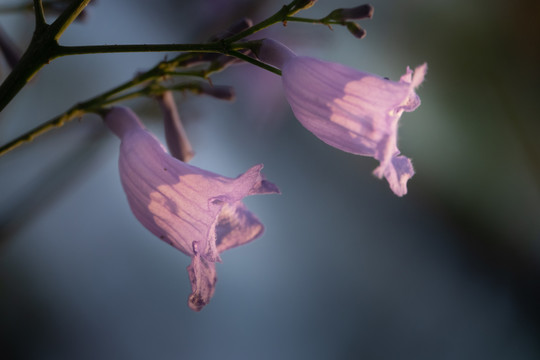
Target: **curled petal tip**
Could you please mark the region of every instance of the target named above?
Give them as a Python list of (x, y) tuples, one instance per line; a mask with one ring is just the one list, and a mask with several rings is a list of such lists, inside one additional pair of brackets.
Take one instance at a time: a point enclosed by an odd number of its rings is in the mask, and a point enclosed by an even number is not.
[(414, 88), (418, 87), (424, 80), (425, 76), (427, 72), (427, 63), (425, 63), (415, 68), (412, 80), (411, 85)]
[(192, 292), (188, 299), (188, 305), (192, 310), (197, 312), (201, 310), (204, 306), (208, 304), (213, 295), (215, 289), (215, 285), (217, 281), (215, 266), (214, 262), (209, 262), (199, 256), (194, 256), (191, 263), (187, 268), (188, 274), (191, 282)]
[(188, 304), (189, 308), (196, 312), (198, 312), (202, 310), (207, 303), (203, 300), (200, 294), (191, 294), (188, 299)]
[(275, 184), (271, 182), (266, 180), (262, 180), (261, 183), (260, 190), (256, 193), (261, 194), (281, 194), (280, 190), (279, 189)]
[(245, 173), (240, 175), (237, 179), (244, 181), (249, 181), (252, 185), (248, 195), (261, 194), (281, 194), (277, 186), (271, 182), (266, 180), (263, 174), (260, 174), (264, 164), (258, 164), (248, 169)]
[(414, 171), (411, 160), (404, 156), (398, 156), (392, 158), (389, 164), (385, 165), (382, 164), (374, 170), (373, 174), (379, 178), (385, 177), (387, 180), (391, 189), (397, 196), (401, 197), (407, 194), (407, 182), (414, 175)]

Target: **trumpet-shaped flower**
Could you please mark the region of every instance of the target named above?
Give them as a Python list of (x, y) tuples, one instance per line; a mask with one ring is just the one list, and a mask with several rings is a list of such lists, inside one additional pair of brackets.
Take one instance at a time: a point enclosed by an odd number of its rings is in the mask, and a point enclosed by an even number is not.
[(256, 165), (236, 178), (229, 178), (189, 165), (170, 156), (158, 140), (146, 130), (137, 117), (130, 109), (122, 107), (114, 107), (104, 117), (105, 124), (121, 139), (119, 163), (120, 178), (132, 212), (142, 225), (155, 235), (192, 258), (191, 264), (187, 268), (192, 290), (187, 303), (192, 310), (199, 311), (208, 303), (213, 294), (216, 281), (215, 262), (221, 262), (220, 253), (226, 250), (246, 243), (260, 236), (263, 231), (263, 224), (243, 205), (242, 200), (245, 196), (257, 194), (279, 193), (277, 187), (264, 179), (260, 172), (262, 165)]
[(336, 63), (322, 61), (314, 58), (297, 56), (289, 49), (276, 41), (265, 39), (256, 53), (261, 60), (281, 69), (285, 95), (297, 119), (309, 130), (326, 143), (344, 151), (377, 159), (381, 163), (373, 172), (379, 178), (385, 177), (394, 193), (400, 197), (407, 193), (407, 181), (415, 174), (410, 159), (401, 155), (397, 147), (398, 122), (403, 111), (414, 111), (420, 104), (420, 100), (414, 91), (423, 81), (427, 68), (426, 64), (417, 67), (414, 72), (409, 68), (399, 81), (393, 81)]

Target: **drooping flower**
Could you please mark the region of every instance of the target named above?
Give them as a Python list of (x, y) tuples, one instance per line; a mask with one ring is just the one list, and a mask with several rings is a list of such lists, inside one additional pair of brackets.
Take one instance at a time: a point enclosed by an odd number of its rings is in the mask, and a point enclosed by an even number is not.
[(414, 91), (423, 81), (427, 68), (426, 64), (417, 67), (414, 72), (409, 67), (399, 81), (393, 81), (336, 63), (322, 61), (314, 58), (297, 56), (289, 49), (276, 41), (264, 39), (256, 53), (261, 60), (281, 69), (285, 95), (297, 119), (309, 130), (326, 143), (344, 151), (377, 159), (381, 163), (373, 172), (379, 178), (385, 177), (394, 193), (400, 197), (407, 193), (407, 181), (415, 174), (410, 159), (401, 155), (397, 145), (398, 122), (403, 111), (414, 111), (420, 104), (420, 100)]
[(220, 253), (226, 250), (246, 243), (260, 236), (263, 231), (263, 224), (243, 205), (242, 200), (246, 195), (279, 193), (277, 187), (264, 179), (260, 172), (262, 165), (256, 165), (236, 178), (229, 178), (189, 165), (170, 156), (158, 140), (146, 130), (137, 117), (130, 109), (123, 107), (113, 107), (104, 117), (105, 124), (121, 139), (119, 163), (120, 178), (132, 212), (142, 225), (159, 238), (173, 246), (192, 258), (191, 264), (187, 267), (192, 289), (188, 304), (191, 309), (199, 311), (208, 303), (213, 294), (216, 281), (215, 262), (221, 262)]

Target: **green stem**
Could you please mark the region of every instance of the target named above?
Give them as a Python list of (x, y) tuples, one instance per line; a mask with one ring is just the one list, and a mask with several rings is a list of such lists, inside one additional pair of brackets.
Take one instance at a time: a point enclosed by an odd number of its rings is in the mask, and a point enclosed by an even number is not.
[(279, 22), (283, 22), (289, 14), (294, 3), (294, 0), (291, 4), (285, 5), (278, 11), (275, 14), (259, 23), (231, 37), (225, 39), (225, 41), (229, 43), (233, 43), (242, 39), (257, 32), (274, 24)]
[(111, 104), (128, 98), (133, 97), (134, 93), (112, 97), (138, 85), (158, 78), (165, 75), (167, 66), (172, 64), (179, 60), (187, 60), (185, 53), (175, 59), (165, 63), (160, 63), (148, 71), (102, 94), (76, 105), (64, 113), (54, 118), (31, 130), (8, 143), (0, 147), (0, 157), (20, 146), (31, 141), (35, 138), (55, 128), (61, 127), (65, 123), (86, 113), (96, 111), (103, 106)]
[(144, 52), (167, 52), (172, 51), (195, 52), (220, 53), (232, 56), (253, 64), (281, 76), (281, 72), (277, 69), (248, 56), (234, 49), (245, 49), (250, 47), (258, 42), (249, 42), (226, 45), (217, 41), (217, 43), (199, 44), (143, 44), (121, 45), (106, 45), (84, 46), (57, 46), (55, 51), (54, 58), (63, 56), (104, 53)]
[(228, 55), (233, 56), (237, 58), (250, 63), (280, 76), (281, 76), (281, 71), (278, 69), (253, 58), (238, 51), (233, 50), (228, 52)]
[(35, 32), (37, 33), (41, 32), (45, 28), (47, 24), (45, 18), (44, 12), (43, 5), (41, 0), (33, 0), (35, 17)]
[[(0, 157), (10, 151), (55, 128), (61, 127), (65, 123), (86, 113), (98, 111), (101, 107), (139, 96), (145, 94), (145, 90), (136, 91), (114, 97), (114, 96), (143, 83), (168, 75), (170, 72), (167, 68), (174, 65), (179, 61), (183, 61), (187, 60), (186, 54), (183, 54), (168, 62), (163, 62), (146, 72), (102, 94), (76, 105), (63, 114), (56, 117), (31, 130), (10, 142), (0, 147)], [(279, 75), (281, 75), (281, 71), (246, 55), (236, 50), (228, 50), (226, 55), (233, 56)], [(244, 49), (256, 43), (244, 43), (232, 45), (231, 48), (237, 48)], [(206, 78), (209, 74), (222, 70), (220, 69), (205, 70), (201, 75)], [(194, 52), (193, 56), (198, 55)]]
[(64, 113), (27, 132), (8, 143), (0, 147), (0, 157), (23, 144), (30, 142), (35, 138), (55, 128), (61, 127), (67, 122), (88, 112), (94, 111), (106, 103), (110, 104), (109, 98), (124, 91), (158, 76), (159, 74), (159, 65), (149, 71), (106, 92), (82, 103), (76, 105)]
[(236, 57), (275, 73), (279, 74), (278, 70), (271, 67), (236, 51), (242, 48), (243, 44), (234, 44), (234, 42), (286, 18), (297, 1), (285, 6), (271, 17), (235, 36), (220, 42), (204, 44), (161, 44), (149, 45), (145, 44), (127, 45), (66, 46), (59, 46), (58, 40), (67, 27), (74, 21), (90, 0), (74, 0), (62, 14), (50, 25), (46, 24), (43, 15), (43, 9), (41, 0), (34, 0), (36, 16), (36, 30), (29, 46), (14, 69), (0, 86), (0, 113), (15, 96), (45, 64), (60, 56), (100, 53), (175, 51), (190, 52), (210, 52), (228, 54)]
[(73, 0), (70, 4), (58, 17), (51, 25), (51, 30), (53, 35), (53, 39), (57, 41), (70, 24), (77, 18), (82, 11), (88, 4), (92, 0)]
[(127, 93), (121, 95), (102, 102), (99, 107), (95, 109), (99, 111), (99, 108), (104, 108), (110, 105), (123, 101), (136, 98), (142, 96), (149, 94), (147, 89), (141, 89), (143, 90), (139, 90)]
[[(59, 46), (57, 41), (63, 32), (80, 13), (90, 0), (74, 0), (61, 14), (51, 26), (40, 19), (40, 13), (39, 6), (36, 6), (36, 28), (30, 44), (18, 63), (12, 71), (0, 86), (0, 111), (2, 111), (5, 107), (36, 73), (46, 64), (53, 59), (58, 51)], [(34, 4), (40, 5), (41, 1), (35, 0)]]
[(335, 21), (329, 21), (325, 22), (321, 21), (324, 19), (314, 19), (297, 17), (291, 16), (287, 16), (285, 20), (285, 21), (290, 22), (299, 22), (303, 23), (320, 24), (326, 25), (333, 24), (339, 24)]
[(206, 78), (208, 73), (204, 70), (200, 70), (198, 71), (184, 71), (186, 72), (178, 71), (168, 71), (167, 70), (166, 75), (171, 76), (193, 77)]
[(50, 61), (56, 42), (51, 43), (45, 39), (36, 34), (33, 38), (29, 46), (13, 70), (0, 86), (0, 111), (2, 111), (5, 107), (15, 96), (48, 61)]
[[(232, 56), (260, 67), (281, 76), (280, 70), (259, 61), (237, 50), (254, 48), (258, 45), (257, 41), (240, 43), (235, 42), (275, 23), (285, 21), (298, 1), (296, 0), (285, 6), (269, 18), (235, 36), (229, 38), (219, 42), (203, 44), (109, 45), (85, 46), (60, 46), (57, 41), (60, 36), (67, 27), (80, 13), (90, 0), (76, 0), (57, 19), (52, 25), (43, 24), (41, 31), (35, 33), (30, 45), (17, 66), (0, 87), (0, 112), (43, 65), (56, 58), (61, 56), (102, 53), (172, 51), (193, 52), (189, 54), (181, 54), (171, 61), (163, 62), (146, 72), (108, 91), (85, 102), (76, 105), (63, 114), (56, 117), (31, 130), (14, 140), (0, 147), (0, 156), (52, 129), (61, 126), (66, 122), (89, 112), (96, 112), (103, 106), (137, 96), (144, 95), (144, 90), (132, 92), (124, 95), (114, 96), (142, 83), (165, 76), (171, 73), (170, 69), (179, 66), (184, 62), (188, 63), (201, 53), (219, 53)], [(221, 67), (206, 69), (202, 75), (205, 79), (211, 73), (222, 70)], [(36, 28), (41, 21), (40, 10), (36, 10)], [(34, 0), (35, 6), (41, 4), (41, 0)]]
[(105, 53), (117, 53), (140, 52), (174, 52), (178, 51), (183, 52), (205, 52), (222, 53), (226, 52), (226, 48), (220, 43), (206, 43), (204, 44), (138, 44), (116, 45), (75, 46), (58, 46), (54, 56), (55, 58), (63, 56)]
[(305, 8), (305, 4), (300, 4), (304, 1), (300, 0), (294, 0), (287, 5), (285, 5), (278, 11), (270, 17), (251, 27), (233, 36), (224, 39), (224, 41), (230, 44), (240, 40), (272, 25), (276, 23), (282, 22), (286, 22), (289, 16)]
[(25, 143), (30, 142), (35, 138), (45, 133), (54, 128), (61, 127), (66, 122), (74, 118), (82, 116), (85, 113), (76, 107), (74, 107), (65, 113), (52, 119), (37, 127), (29, 131), (16, 139), (1, 147), (0, 148), (0, 156), (1, 156)]
[(247, 49), (257, 43), (255, 40), (251, 42), (233, 43), (214, 42), (212, 43), (186, 44), (133, 44), (111, 45), (70, 46), (56, 46), (54, 54), (54, 58), (65, 56), (76, 55), (115, 53), (144, 52), (188, 52), (211, 53), (218, 53), (227, 54), (231, 50)]

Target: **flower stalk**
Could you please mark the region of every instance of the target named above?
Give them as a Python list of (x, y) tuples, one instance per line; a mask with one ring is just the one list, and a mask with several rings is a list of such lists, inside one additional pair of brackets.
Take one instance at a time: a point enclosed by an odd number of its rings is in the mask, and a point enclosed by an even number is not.
[[(313, 5), (315, 1), (295, 0), (284, 6), (273, 15), (253, 26), (248, 22), (234, 31), (227, 37), (215, 38), (213, 42), (194, 44), (136, 44), (114, 45), (70, 46), (59, 45), (58, 40), (67, 27), (75, 20), (91, 0), (77, 0), (72, 2), (51, 25), (45, 22), (42, 0), (33, 0), (36, 20), (36, 29), (30, 44), (17, 65), (0, 86), (0, 113), (17, 94), (43, 66), (58, 57), (76, 55), (104, 53), (149, 52), (171, 52), (178, 51), (183, 52), (172, 60), (162, 62), (146, 72), (137, 75), (132, 79), (104, 93), (76, 105), (54, 118), (31, 130), (10, 142), (0, 147), (0, 156), (50, 130), (61, 126), (66, 122), (88, 113), (97, 112), (104, 107), (128, 99), (141, 96), (158, 96), (160, 91), (154, 91), (149, 87), (128, 92), (135, 87), (144, 84), (156, 83), (171, 76), (193, 76), (208, 79), (211, 74), (222, 70), (232, 63), (227, 57), (235, 58), (262, 68), (281, 76), (281, 70), (249, 55), (249, 51), (255, 51), (260, 45), (260, 41), (241, 41), (251, 35), (276, 23), (291, 21), (321, 23), (321, 20), (298, 18), (293, 15)], [(206, 67), (188, 70), (191, 65), (206, 62)], [(161, 86), (162, 91), (167, 90)]]
[(41, 0), (33, 0), (35, 17), (35, 32), (41, 32), (43, 28), (47, 26), (44, 13), (43, 5)]
[(0, 87), (0, 112), (4, 109), (15, 96), (45, 64), (54, 59), (59, 47), (57, 40), (90, 1), (91, 0), (77, 0), (72, 2), (60, 16), (56, 19), (52, 25), (46, 24), (43, 13), (41, 1), (35, 0), (36, 26), (35, 31), (29, 46), (21, 58), (17, 65), (5, 80)]

